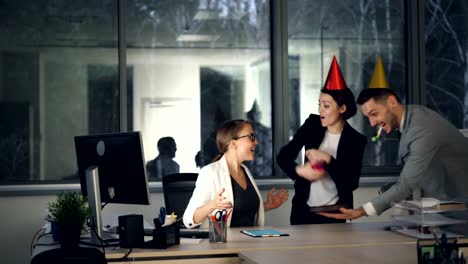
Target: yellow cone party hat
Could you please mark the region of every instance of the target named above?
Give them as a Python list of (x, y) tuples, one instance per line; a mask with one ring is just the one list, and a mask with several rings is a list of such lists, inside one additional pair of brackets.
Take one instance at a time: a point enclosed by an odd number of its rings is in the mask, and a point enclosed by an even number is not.
[(375, 66), (373, 74), (369, 83), (368, 88), (390, 88), (389, 83), (386, 76), (384, 67), (381, 56), (378, 56), (377, 62)]

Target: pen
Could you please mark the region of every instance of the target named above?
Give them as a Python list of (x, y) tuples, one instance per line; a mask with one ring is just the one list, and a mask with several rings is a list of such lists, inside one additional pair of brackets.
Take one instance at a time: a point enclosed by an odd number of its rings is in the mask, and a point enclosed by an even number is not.
[(215, 217), (215, 216), (210, 214), (209, 216), (212, 222), (212, 223), (219, 235), (221, 235), (221, 236), (224, 242), (226, 240), (223, 232), (221, 227)]
[(224, 217), (224, 221), (227, 221), (233, 210), (230, 210)]

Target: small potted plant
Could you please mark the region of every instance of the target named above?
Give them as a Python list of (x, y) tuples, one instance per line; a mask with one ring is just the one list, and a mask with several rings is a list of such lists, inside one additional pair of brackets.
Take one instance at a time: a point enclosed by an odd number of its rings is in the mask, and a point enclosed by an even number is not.
[(63, 247), (79, 246), (78, 245), (80, 238), (81, 231), (85, 226), (85, 224), (90, 215), (90, 211), (87, 200), (81, 193), (71, 192), (62, 192), (58, 194), (56, 201), (48, 203), (48, 215), (45, 219), (51, 223), (51, 229), (54, 240), (59, 241)]

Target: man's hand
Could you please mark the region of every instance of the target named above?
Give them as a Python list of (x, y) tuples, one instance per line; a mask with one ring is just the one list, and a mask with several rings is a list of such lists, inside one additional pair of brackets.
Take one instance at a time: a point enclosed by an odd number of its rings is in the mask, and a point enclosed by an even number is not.
[(366, 214), (363, 208), (361, 207), (360, 207), (356, 209), (348, 209), (341, 207), (343, 208), (340, 208), (341, 213), (317, 213), (319, 214), (326, 217), (338, 219), (346, 219), (351, 220), (359, 218), (366, 215)]

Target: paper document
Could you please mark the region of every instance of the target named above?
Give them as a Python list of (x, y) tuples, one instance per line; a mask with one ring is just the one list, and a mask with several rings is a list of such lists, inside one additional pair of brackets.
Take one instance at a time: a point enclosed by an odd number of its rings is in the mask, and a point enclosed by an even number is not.
[(396, 208), (404, 209), (412, 211), (419, 211), (427, 213), (434, 213), (447, 211), (451, 211), (466, 210), (465, 203), (458, 201), (442, 201), (432, 198), (424, 198), (421, 200), (414, 200), (402, 201), (394, 205), (395, 209)]
[(440, 203), (440, 201), (439, 200), (434, 198), (424, 197), (425, 198), (421, 198), (421, 200), (413, 200), (403, 201), (405, 202), (409, 205), (415, 206), (419, 208), (430, 208), (438, 206)]

